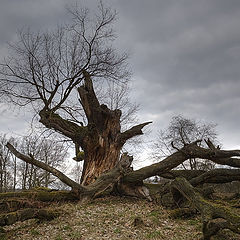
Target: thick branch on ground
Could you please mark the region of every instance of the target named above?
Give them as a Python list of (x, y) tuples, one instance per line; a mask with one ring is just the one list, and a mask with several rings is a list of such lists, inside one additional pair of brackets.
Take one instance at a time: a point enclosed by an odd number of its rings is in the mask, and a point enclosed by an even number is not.
[(226, 169), (222, 168), (224, 169), (214, 169), (210, 171), (204, 173), (196, 177), (191, 179), (190, 182), (193, 186), (196, 186), (205, 183), (225, 183), (235, 181), (239, 181), (240, 179), (240, 169)]
[(19, 152), (9, 143), (6, 144), (7, 148), (18, 158), (22, 160), (27, 163), (32, 164), (40, 168), (45, 170), (50, 173), (51, 173), (58, 178), (64, 183), (73, 188), (74, 189), (76, 189), (81, 192), (82, 191), (84, 191), (84, 187), (83, 187), (79, 184), (75, 182), (58, 170), (54, 168), (43, 162), (37, 160), (32, 157), (27, 156)]
[(168, 179), (174, 179), (178, 177), (183, 177), (189, 181), (194, 186), (196, 186), (205, 183), (225, 183), (235, 181), (239, 181), (240, 179), (240, 170), (238, 169), (234, 169), (219, 168), (207, 171), (203, 170), (172, 170), (166, 173), (163, 173), (158, 176)]
[(212, 158), (211, 160), (216, 163), (218, 164), (225, 165), (232, 167), (240, 168), (240, 159), (238, 158), (234, 158), (230, 157), (228, 158)]
[(183, 148), (179, 151), (174, 153), (160, 162), (151, 165), (129, 173), (124, 176), (123, 181), (124, 182), (131, 184), (139, 183), (143, 181), (143, 180), (152, 176), (159, 175), (168, 172), (172, 169), (176, 167), (180, 164), (182, 163), (189, 158), (188, 152), (193, 152), (196, 146), (196, 143), (191, 143)]
[(59, 214), (54, 211), (46, 209), (27, 208), (26, 209), (15, 211), (17, 212), (14, 212), (3, 214), (0, 215), (0, 226), (2, 226), (11, 225), (18, 221), (24, 221), (28, 219), (36, 218), (42, 220), (51, 220), (58, 216), (58, 215)]
[(186, 179), (182, 178), (176, 178), (171, 184), (173, 191), (179, 192), (183, 196), (200, 212), (202, 216), (204, 240), (210, 240), (211, 236), (215, 235), (220, 229), (229, 229), (236, 233), (240, 233), (240, 217), (231, 212), (228, 208), (211, 203), (202, 198), (200, 194), (196, 192), (192, 186)]
[(129, 139), (133, 137), (138, 135), (142, 135), (143, 134), (142, 129), (142, 128), (151, 123), (153, 122), (146, 122), (135, 126), (134, 126), (131, 128), (120, 134), (119, 139), (118, 137), (118, 142), (121, 146), (124, 145), (125, 142)]
[(7, 213), (19, 210), (25, 208), (41, 208), (46, 207), (46, 203), (41, 202), (39, 201), (33, 200), (29, 201), (29, 199), (19, 198), (6, 198), (8, 199), (4, 199), (0, 200), (0, 213)]
[(28, 191), (18, 192), (14, 192), (0, 193), (0, 200), (17, 198), (18, 199), (31, 199), (31, 201), (51, 202), (55, 202), (54, 201), (58, 202), (67, 201), (71, 201), (78, 200), (78, 199), (74, 193), (70, 191), (50, 191), (52, 192), (44, 191), (40, 191), (30, 190)]
[(191, 180), (191, 179), (196, 177), (200, 175), (205, 173), (207, 171), (201, 170), (171, 170), (171, 171), (164, 173), (159, 174), (160, 177), (168, 179), (175, 179), (177, 177), (183, 177), (187, 179), (187, 180)]
[(136, 171), (129, 173), (125, 176), (122, 181), (134, 184), (140, 182), (149, 177), (162, 174), (168, 172), (182, 163), (186, 160), (192, 158), (208, 159), (214, 162), (227, 165), (232, 166), (231, 163), (235, 163), (236, 166), (238, 161), (240, 166), (240, 159), (231, 158), (235, 156), (240, 156), (240, 150), (230, 150), (230, 151), (215, 149), (207, 149), (197, 146), (198, 141), (197, 141), (183, 147), (183, 148), (174, 153), (160, 162), (151, 165), (140, 169)]

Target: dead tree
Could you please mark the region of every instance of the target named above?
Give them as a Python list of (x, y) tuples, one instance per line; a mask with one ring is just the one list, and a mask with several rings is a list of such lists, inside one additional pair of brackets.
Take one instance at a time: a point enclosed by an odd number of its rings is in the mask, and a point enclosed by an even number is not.
[[(33, 155), (25, 155), (8, 142), (7, 147), (17, 158), (51, 173), (73, 189), (71, 193), (76, 200), (87, 201), (107, 194), (116, 193), (152, 199), (149, 190), (143, 183), (144, 179), (157, 175), (175, 175), (170, 171), (190, 159), (206, 159), (218, 164), (240, 168), (240, 150), (224, 151), (215, 146), (210, 140), (206, 141), (207, 147), (203, 147), (199, 144), (201, 140), (185, 143), (182, 148), (175, 148), (176, 151), (160, 162), (147, 166), (135, 171), (130, 167), (133, 158), (124, 153), (120, 158), (120, 152), (124, 144), (133, 137), (143, 134), (142, 129), (152, 122), (147, 122), (131, 127), (124, 131), (121, 130), (121, 117), (122, 111), (118, 108), (112, 109), (99, 101), (94, 89), (93, 79), (105, 78), (120, 83), (125, 83), (129, 75), (126, 65), (127, 55), (118, 55), (109, 43), (114, 37), (111, 25), (117, 15), (109, 9), (104, 7), (100, 1), (100, 14), (96, 16), (95, 22), (88, 22), (88, 11), (83, 9), (79, 13), (78, 9), (71, 12), (75, 22), (67, 28), (61, 28), (53, 34), (34, 35), (30, 32), (20, 33), (20, 45), (12, 45), (16, 55), (1, 64), (0, 75), (4, 87), (2, 94), (18, 105), (32, 105), (39, 115), (39, 120), (46, 128), (61, 134), (75, 145), (77, 155), (76, 160), (84, 160), (81, 184), (69, 178), (62, 172), (44, 162), (35, 159)], [(238, 172), (233, 170), (225, 171), (214, 171), (203, 172), (198, 176), (194, 175), (188, 180), (195, 186), (210, 181), (220, 182), (232, 180), (239, 180)], [(205, 210), (201, 208), (201, 198), (193, 192), (191, 185), (185, 184), (177, 185), (177, 180), (173, 187), (186, 197), (195, 201), (195, 206), (200, 212)], [(217, 229), (226, 227), (232, 230), (236, 229), (230, 226), (233, 222), (228, 215), (223, 215), (220, 209), (218, 216), (225, 220), (220, 224), (214, 223)], [(209, 225), (210, 218), (208, 218), (204, 228), (205, 238), (212, 235)], [(37, 212), (33, 211), (30, 216), (36, 216)], [(212, 211), (219, 211), (210, 207)], [(210, 217), (215, 218), (211, 212)]]
[[(97, 13), (92, 20), (87, 9), (69, 9), (73, 21), (66, 27), (61, 27), (51, 33), (35, 34), (29, 31), (20, 31), (18, 43), (10, 45), (14, 53), (0, 65), (0, 79), (4, 86), (2, 91), (4, 96), (13, 103), (20, 106), (31, 105), (40, 117), (39, 122), (52, 131), (59, 133), (75, 145), (77, 155), (75, 159), (84, 161), (81, 182), (86, 185), (91, 183), (104, 172), (113, 168), (119, 160), (120, 150), (127, 140), (142, 133), (141, 129), (150, 122), (140, 124), (122, 132), (120, 126), (122, 110), (109, 108), (104, 104), (100, 103), (94, 90), (92, 79), (99, 80), (103, 79), (114, 82), (124, 88), (128, 82), (130, 73), (127, 66), (127, 54), (118, 54), (111, 44), (115, 37), (112, 25), (116, 17), (116, 12), (104, 6), (100, 0)], [(78, 158), (78, 152), (84, 152), (84, 158)], [(124, 114), (124, 121), (128, 115)], [(135, 111), (131, 107), (130, 112)]]

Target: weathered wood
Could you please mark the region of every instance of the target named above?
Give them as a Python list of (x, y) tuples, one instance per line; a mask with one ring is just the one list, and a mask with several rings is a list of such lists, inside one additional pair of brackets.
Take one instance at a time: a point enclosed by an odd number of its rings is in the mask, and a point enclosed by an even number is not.
[(196, 186), (205, 183), (225, 183), (235, 181), (239, 181), (240, 179), (240, 170), (238, 169), (216, 168), (218, 169), (213, 169), (208, 171), (202, 170), (172, 170), (168, 172), (160, 174), (159, 176), (168, 179), (174, 179), (177, 177), (183, 177), (187, 180), (194, 186)]
[(232, 162), (236, 163), (239, 162), (239, 168), (240, 166), (240, 158), (232, 158), (240, 156), (240, 150), (231, 150), (227, 151), (218, 149), (219, 148), (213, 149), (209, 149), (203, 148), (197, 145), (198, 141), (192, 143), (185, 146), (184, 147), (158, 163), (153, 164), (151, 165), (129, 173), (124, 176), (123, 181), (131, 184), (135, 184), (140, 182), (147, 178), (152, 176), (164, 174), (168, 172), (182, 163), (186, 160), (191, 158), (195, 158), (208, 159), (214, 162), (219, 163), (222, 161), (222, 164), (226, 164), (229, 162), (231, 167)]
[(206, 172), (196, 177), (191, 179), (190, 182), (193, 186), (196, 186), (205, 183), (225, 183), (235, 181), (239, 181), (240, 179), (240, 169), (226, 169), (222, 168), (224, 169), (214, 169)]
[(18, 192), (14, 192), (0, 193), (0, 200), (6, 199), (19, 198), (26, 199), (30, 199), (33, 201), (51, 202), (56, 201), (56, 202), (67, 201), (74, 201), (78, 200), (77, 196), (71, 191), (53, 191), (49, 192), (43, 191), (34, 191), (30, 190), (28, 191)]
[(24, 221), (28, 219), (36, 218), (42, 220), (51, 220), (58, 216), (59, 215), (56, 211), (45, 209), (27, 208), (26, 209), (20, 210), (14, 212), (3, 214), (0, 215), (0, 226), (12, 225), (13, 224), (18, 221)]
[(47, 204), (39, 201), (23, 198), (19, 198), (15, 197), (16, 198), (9, 198), (0, 200), (0, 213), (6, 213), (16, 211), (25, 208), (38, 208), (43, 207)]
[(133, 157), (128, 155), (127, 153), (123, 153), (117, 165), (111, 170), (110, 170), (103, 174), (94, 182), (85, 187), (85, 189), (84, 193), (80, 193), (79, 198), (82, 201), (88, 201), (99, 196), (108, 194), (112, 192), (115, 186), (120, 180), (120, 179), (129, 169), (133, 159)]
[(121, 118), (121, 110), (117, 109), (113, 110), (109, 109), (106, 105), (99, 103), (94, 90), (91, 77), (87, 71), (83, 71), (84, 79), (84, 84), (78, 88), (81, 103), (88, 121), (87, 130), (88, 128), (87, 134), (82, 142), (78, 142), (84, 152), (84, 162), (81, 183), (84, 185), (88, 185), (96, 180), (103, 173), (114, 168), (119, 160), (121, 149), (126, 140), (142, 133), (141, 129), (147, 124), (138, 125), (123, 133), (121, 133), (120, 116)]
[(141, 135), (143, 134), (142, 129), (144, 127), (153, 122), (146, 122), (141, 124), (131, 127), (133, 128), (131, 128), (129, 129), (124, 132), (123, 132), (118, 136), (118, 140), (117, 140), (119, 144), (119, 145), (123, 146), (127, 140), (137, 135)]
[[(193, 187), (186, 179), (182, 178), (176, 178), (171, 184), (173, 191), (176, 191), (189, 201), (191, 205), (197, 209), (201, 213), (202, 217), (203, 229), (202, 228), (204, 240), (210, 240), (212, 236), (216, 234), (220, 229), (229, 229), (234, 232), (240, 234), (240, 216), (236, 215), (226, 207), (217, 204), (213, 204), (203, 198), (199, 193), (195, 191)], [(177, 196), (177, 194), (174, 195)]]
[(168, 172), (166, 172), (159, 174), (160, 177), (168, 179), (175, 179), (177, 177), (183, 177), (187, 179), (188, 180), (189, 180), (198, 176), (201, 175), (207, 171), (204, 170), (172, 170)]

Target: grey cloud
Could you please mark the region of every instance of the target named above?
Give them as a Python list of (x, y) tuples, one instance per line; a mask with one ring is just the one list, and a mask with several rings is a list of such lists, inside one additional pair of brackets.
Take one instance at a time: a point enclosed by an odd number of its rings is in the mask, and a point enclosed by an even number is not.
[[(239, 140), (238, 119), (240, 112), (239, 108), (240, 74), (240, 33), (239, 29), (240, 13), (240, 0), (234, 0), (194, 0), (151, 0), (147, 1), (141, 0), (104, 0), (118, 11), (119, 20), (116, 25), (118, 36), (116, 45), (119, 50), (128, 50), (132, 55), (129, 61), (133, 71), (133, 91), (132, 98), (137, 102), (141, 103), (140, 120), (154, 120), (153, 128), (156, 129), (167, 125), (172, 115), (181, 113), (185, 115), (219, 123), (219, 132), (224, 144), (229, 147), (237, 145)], [(75, 0), (44, 0), (40, 1), (24, 0), (0, 0), (1, 5), (0, 12), (0, 50), (2, 55), (5, 50), (2, 44), (6, 41), (13, 39), (17, 28), (28, 25), (34, 28), (42, 28), (54, 26), (67, 18), (65, 11), (65, 4), (74, 4)], [(92, 9), (96, 9), (97, 1), (82, 1)]]

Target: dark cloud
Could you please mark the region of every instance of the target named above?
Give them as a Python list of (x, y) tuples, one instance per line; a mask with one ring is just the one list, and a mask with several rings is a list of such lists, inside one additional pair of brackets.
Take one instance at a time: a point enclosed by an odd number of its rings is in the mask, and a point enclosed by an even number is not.
[[(238, 124), (240, 95), (240, 33), (239, 29), (240, 13), (240, 0), (199, 0), (151, 0), (147, 1), (141, 0), (108, 0), (107, 3), (117, 10), (119, 19), (116, 25), (118, 36), (116, 45), (119, 50), (128, 50), (131, 54), (130, 64), (133, 70), (133, 99), (141, 103), (141, 110), (138, 117), (142, 120), (154, 120), (153, 129), (166, 127), (172, 115), (181, 113), (189, 117), (194, 117), (217, 123), (220, 135), (226, 147), (238, 146), (239, 136)], [(15, 31), (23, 26), (30, 26), (34, 28), (42, 28), (54, 26), (58, 23), (67, 20), (65, 8), (66, 4), (73, 4), (77, 1), (57, 0), (44, 0), (40, 1), (26, 0), (0, 0), (1, 5), (0, 12), (0, 49), (1, 53), (7, 52), (2, 44), (15, 38)], [(96, 8), (97, 1), (82, 1), (91, 8)]]
[(240, 111), (237, 107), (239, 103), (240, 78), (240, 34), (239, 30), (240, 10), (240, 1), (235, 1), (139, 1), (119, 2), (120, 11), (123, 16), (122, 24), (120, 24), (121, 35), (126, 41), (121, 41), (123, 47), (128, 48), (133, 52), (132, 62), (134, 70), (134, 96), (142, 103), (142, 114), (144, 118), (151, 117), (155, 120), (154, 129), (159, 127), (166, 126), (167, 122), (174, 114), (182, 113), (190, 117), (194, 117), (218, 123), (220, 136), (223, 140), (224, 145), (229, 146), (238, 144), (238, 118)]

